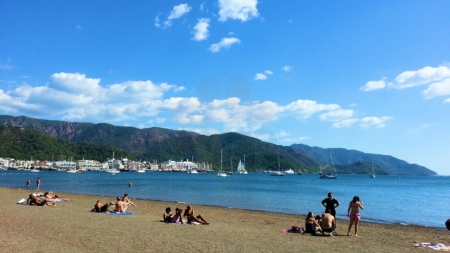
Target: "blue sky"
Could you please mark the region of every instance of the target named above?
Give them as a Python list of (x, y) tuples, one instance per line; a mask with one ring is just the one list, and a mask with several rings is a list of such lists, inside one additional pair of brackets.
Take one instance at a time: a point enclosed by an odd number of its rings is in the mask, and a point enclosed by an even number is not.
[(369, 153), (391, 155), (411, 163), (416, 163), (444, 175), (450, 174), (450, 0), (420, 1), (273, 1), (249, 0), (180, 1), (0, 1), (0, 114), (77, 122), (107, 123), (141, 128), (160, 127), (178, 130), (184, 129), (207, 135), (234, 131), (280, 145), (298, 143), (325, 148), (348, 148)]

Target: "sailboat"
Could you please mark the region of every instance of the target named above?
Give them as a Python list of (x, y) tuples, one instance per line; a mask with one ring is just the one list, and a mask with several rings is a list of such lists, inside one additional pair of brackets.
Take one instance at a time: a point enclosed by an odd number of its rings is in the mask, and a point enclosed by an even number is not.
[(221, 151), (220, 169), (220, 170), (217, 175), (217, 176), (222, 177), (228, 177), (228, 174), (227, 173), (222, 171), (222, 162), (223, 152), (223, 148)]
[(231, 167), (231, 171), (228, 171), (227, 174), (229, 176), (233, 175), (233, 166), (232, 159), (230, 159)]
[(279, 153), (278, 156), (278, 171), (271, 171), (270, 176), (285, 176), (285, 173), (280, 170), (280, 164)]
[(245, 168), (245, 154), (244, 156), (244, 163), (240, 162), (242, 161), (240, 160), (238, 165), (237, 172), (239, 174), (248, 174), (248, 173)]
[(321, 179), (336, 179), (337, 177), (336, 169), (335, 169), (333, 161), (332, 160), (331, 153), (330, 151), (329, 158), (329, 164), (325, 166), (322, 168), (321, 169), (328, 167), (331, 167), (332, 166), (335, 172), (334, 171), (334, 175), (333, 173), (322, 174), (318, 177)]
[(373, 165), (373, 160), (371, 163), (372, 170), (372, 174), (369, 174), (370, 178), (375, 178), (375, 175)]

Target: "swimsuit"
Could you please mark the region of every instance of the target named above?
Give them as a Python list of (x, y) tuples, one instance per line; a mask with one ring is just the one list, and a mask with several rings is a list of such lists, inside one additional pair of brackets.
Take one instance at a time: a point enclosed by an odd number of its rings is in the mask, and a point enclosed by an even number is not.
[(43, 200), (40, 204), (40, 206), (44, 206), (45, 205), (47, 201), (45, 200)]
[(350, 220), (353, 221), (359, 221), (361, 217), (360, 218), (360, 213), (358, 212), (351, 212), (350, 215)]
[(329, 233), (333, 232), (336, 228), (336, 227), (334, 224), (332, 227), (327, 229), (323, 228), (322, 227), (323, 232), (328, 232)]

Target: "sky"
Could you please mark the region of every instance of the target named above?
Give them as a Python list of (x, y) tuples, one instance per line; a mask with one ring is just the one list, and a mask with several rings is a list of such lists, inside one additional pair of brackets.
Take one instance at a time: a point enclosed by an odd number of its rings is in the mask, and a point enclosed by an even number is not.
[(388, 155), (429, 168), (441, 175), (450, 175), (450, 0), (418, 1), (393, 0), (389, 1), (269, 1), (265, 0), (157, 1), (85, 1), (14, 1), (0, 0), (0, 114), (77, 122), (105, 123), (141, 128), (159, 127), (197, 132), (205, 135), (236, 132), (279, 145), (303, 144), (325, 148), (346, 148), (367, 153)]

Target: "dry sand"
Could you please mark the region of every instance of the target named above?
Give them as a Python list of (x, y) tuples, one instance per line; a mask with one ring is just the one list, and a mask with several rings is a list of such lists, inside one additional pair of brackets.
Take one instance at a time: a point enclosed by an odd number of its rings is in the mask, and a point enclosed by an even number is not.
[(282, 232), (283, 229), (296, 225), (304, 226), (305, 216), (223, 208), (210, 206), (194, 206), (195, 212), (204, 216), (211, 225), (186, 225), (166, 224), (161, 221), (164, 210), (169, 205), (174, 212), (175, 207), (186, 208), (185, 204), (140, 200), (133, 200), (138, 206), (129, 208), (129, 211), (136, 212), (135, 216), (113, 216), (91, 212), (96, 200), (100, 199), (102, 203), (114, 201), (113, 197), (95, 196), (61, 193), (55, 193), (73, 200), (69, 202), (57, 203), (56, 207), (40, 207), (15, 204), (19, 199), (27, 197), (32, 191), (0, 187), (0, 194), (4, 196), (3, 203), (0, 207), (1, 220), (0, 239), (0, 252), (157, 252), (378, 252), (430, 252), (434, 250), (423, 247), (415, 248), (413, 243), (420, 242), (443, 243), (450, 246), (449, 231), (441, 229), (418, 226), (392, 225), (361, 222), (359, 237), (346, 236), (348, 220), (338, 220), (338, 236), (315, 236)]

